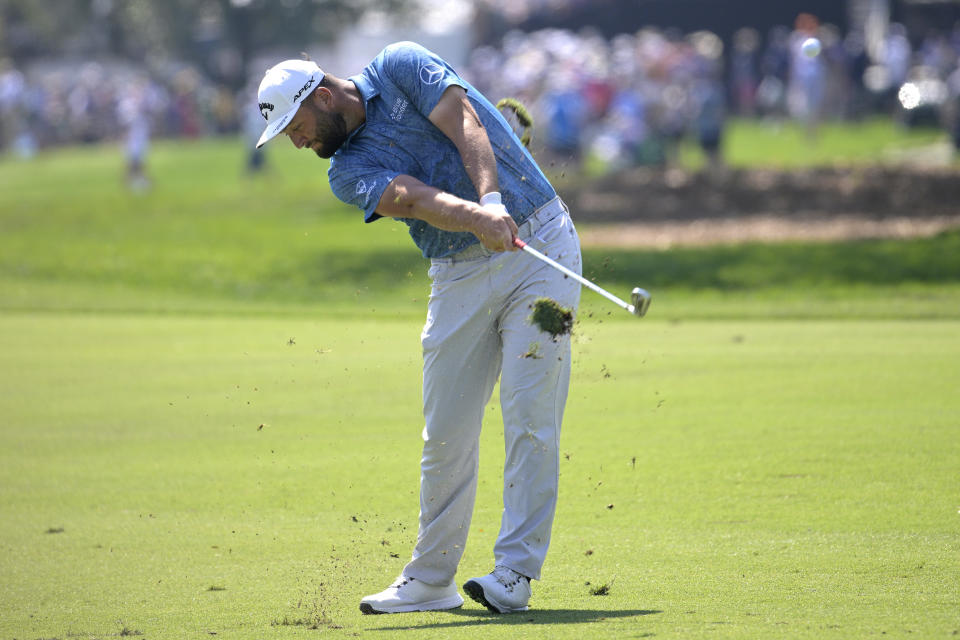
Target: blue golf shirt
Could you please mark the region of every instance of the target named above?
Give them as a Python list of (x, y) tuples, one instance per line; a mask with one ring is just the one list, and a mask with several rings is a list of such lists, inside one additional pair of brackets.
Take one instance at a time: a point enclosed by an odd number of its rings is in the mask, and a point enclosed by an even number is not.
[[(416, 43), (400, 42), (388, 46), (359, 74), (349, 78), (357, 87), (365, 103), (366, 121), (352, 133), (331, 159), (328, 174), (331, 189), (339, 199), (364, 211), (366, 223), (381, 218), (376, 209), (387, 186), (399, 175), (410, 175), (426, 184), (464, 199), (477, 202), (480, 197), (464, 166), (457, 147), (427, 118), (447, 88), (455, 84), (464, 88), (487, 133), (496, 158), (499, 186), (504, 205), (519, 226), (536, 210), (557, 195), (553, 188), (500, 112), (478, 91), (458, 75), (443, 59)], [(411, 236), (426, 258), (440, 258), (454, 254), (479, 241), (472, 233), (444, 231), (417, 219), (399, 218), (408, 225)]]

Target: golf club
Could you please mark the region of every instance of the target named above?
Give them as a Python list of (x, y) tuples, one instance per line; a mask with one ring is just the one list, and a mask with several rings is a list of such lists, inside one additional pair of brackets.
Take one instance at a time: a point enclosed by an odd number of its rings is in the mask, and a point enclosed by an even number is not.
[(537, 250), (531, 247), (521, 239), (515, 238), (513, 242), (517, 247), (558, 270), (608, 299), (637, 317), (643, 317), (649, 308), (651, 296), (646, 290), (638, 287), (634, 288), (631, 294), (631, 304), (626, 302), (553, 260)]

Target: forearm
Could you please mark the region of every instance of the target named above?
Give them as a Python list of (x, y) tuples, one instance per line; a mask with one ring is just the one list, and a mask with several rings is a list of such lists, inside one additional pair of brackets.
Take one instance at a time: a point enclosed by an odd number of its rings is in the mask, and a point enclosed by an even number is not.
[(469, 113), (465, 114), (468, 120), (464, 126), (463, 136), (460, 141), (453, 141), (459, 152), (466, 171), (475, 187), (479, 198), (488, 193), (499, 191), (496, 160), (493, 150), (486, 132), (475, 113), (471, 109)]
[(406, 210), (406, 217), (422, 220), (439, 229), (451, 231), (476, 233), (477, 226), (484, 213), (481, 207), (475, 203), (465, 200), (446, 192), (430, 187), (403, 189), (398, 191), (397, 205)]
[(419, 219), (441, 230), (473, 233), (488, 249), (495, 251), (513, 250), (513, 241), (518, 227), (503, 207), (484, 207), (433, 187), (406, 175), (401, 175), (392, 181), (385, 190), (377, 207), (378, 214), (391, 217)]

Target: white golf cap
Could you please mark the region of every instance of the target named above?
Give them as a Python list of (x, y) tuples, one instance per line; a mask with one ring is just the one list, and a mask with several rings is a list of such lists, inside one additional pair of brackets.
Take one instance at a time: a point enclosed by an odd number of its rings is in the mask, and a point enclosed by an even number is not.
[(257, 143), (258, 148), (277, 135), (290, 121), (296, 113), (302, 101), (313, 92), (323, 79), (324, 73), (314, 62), (302, 60), (286, 60), (268, 69), (258, 89), (258, 103), (260, 111), (268, 124)]

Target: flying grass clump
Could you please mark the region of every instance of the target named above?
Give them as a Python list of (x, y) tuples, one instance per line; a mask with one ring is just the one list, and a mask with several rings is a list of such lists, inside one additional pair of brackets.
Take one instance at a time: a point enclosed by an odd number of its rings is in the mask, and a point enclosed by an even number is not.
[(555, 341), (559, 336), (570, 334), (573, 324), (573, 311), (564, 307), (554, 300), (547, 298), (540, 298), (535, 301), (531, 318), (531, 322), (550, 335)]
[(521, 101), (515, 98), (508, 98), (500, 99), (496, 106), (498, 110), (502, 110), (506, 108), (513, 112), (522, 130), (520, 138), (525, 147), (529, 147), (532, 137), (531, 130), (533, 126), (533, 120), (529, 112)]

